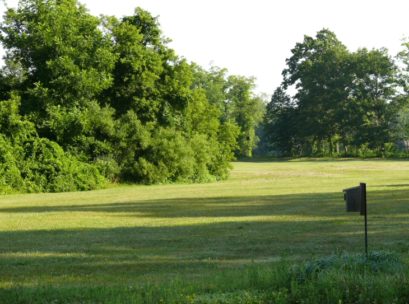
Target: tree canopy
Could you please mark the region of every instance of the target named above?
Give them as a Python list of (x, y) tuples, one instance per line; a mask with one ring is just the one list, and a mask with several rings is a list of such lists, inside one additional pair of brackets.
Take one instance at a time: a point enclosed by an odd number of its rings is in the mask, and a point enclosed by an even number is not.
[[(384, 156), (387, 149), (393, 147), (397, 139), (393, 126), (403, 102), (407, 97), (398, 93), (401, 86), (397, 65), (384, 48), (368, 50), (364, 48), (351, 52), (339, 41), (333, 32), (323, 28), (315, 37), (305, 36), (303, 42), (296, 44), (292, 51), (292, 56), (286, 61), (287, 65), (283, 72), (283, 81), (281, 87), (277, 88), (268, 106), (264, 124), (267, 131), (265, 140), (269, 142), (271, 150), (281, 155), (358, 155), (370, 151), (375, 155)], [(292, 91), (296, 92), (292, 97), (287, 93)], [(407, 58), (407, 54), (402, 53), (403, 58)]]
[(5, 64), (0, 73), (0, 136), (2, 155), (0, 162), (0, 192), (21, 191), (56, 191), (93, 189), (102, 186), (107, 181), (125, 181), (141, 183), (198, 182), (227, 178), (231, 160), (239, 156), (250, 156), (257, 143), (256, 129), (263, 116), (263, 103), (253, 93), (254, 79), (230, 75), (223, 69), (213, 68), (208, 71), (178, 56), (168, 45), (168, 39), (164, 38), (157, 18), (141, 8), (136, 8), (134, 14), (120, 18), (92, 16), (85, 7), (74, 0), (20, 0), (18, 9), (8, 9), (0, 26), (0, 40), (6, 51)]

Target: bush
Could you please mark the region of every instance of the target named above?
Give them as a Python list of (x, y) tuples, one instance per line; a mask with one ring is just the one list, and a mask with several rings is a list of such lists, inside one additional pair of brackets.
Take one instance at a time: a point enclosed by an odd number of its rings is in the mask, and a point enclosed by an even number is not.
[(18, 164), (19, 164), (18, 159), (19, 151), (12, 146), (11, 142), (6, 139), (3, 135), (0, 135), (0, 194), (5, 194), (14, 192), (19, 189), (24, 189), (24, 181), (21, 174)]
[(25, 192), (60, 192), (65, 191), (88, 190), (99, 188), (104, 185), (105, 179), (101, 174), (96, 164), (88, 164), (80, 161), (75, 157), (64, 152), (63, 148), (55, 142), (48, 139), (39, 137), (35, 129), (34, 124), (19, 114), (20, 100), (18, 97), (13, 95), (10, 100), (0, 102), (0, 193)]
[(44, 138), (35, 138), (24, 143), (24, 151), (21, 158), (18, 163), (19, 172), (23, 182), (19, 187), (14, 187), (16, 190), (28, 192), (56, 192), (97, 189), (104, 185), (105, 180), (98, 170), (96, 166), (78, 161), (76, 158), (65, 153), (61, 147), (56, 143)]
[(233, 124), (225, 124), (221, 126), (218, 137), (196, 132), (190, 134), (185, 131), (181, 131), (171, 127), (156, 127), (152, 124), (143, 124), (133, 111), (128, 111), (117, 123), (117, 142), (116, 159), (119, 166), (122, 180), (148, 184), (178, 182), (204, 182), (222, 179), (228, 177), (229, 162), (234, 156), (233, 152), (236, 145), (236, 140), (239, 128)]
[(96, 189), (102, 187), (105, 183), (105, 179), (100, 173), (97, 166), (81, 162), (74, 157), (65, 153), (59, 145), (44, 138), (36, 138), (24, 144), (24, 149), (14, 146), (2, 136), (0, 136), (0, 193), (4, 194), (16, 192), (58, 192)]
[(160, 128), (152, 134), (152, 139), (150, 144), (143, 156), (139, 158), (135, 168), (135, 174), (140, 182), (150, 184), (155, 183), (178, 182), (186, 182), (192, 180), (194, 175), (194, 169), (195, 161), (192, 149), (187, 139), (185, 139), (181, 132), (171, 129)]

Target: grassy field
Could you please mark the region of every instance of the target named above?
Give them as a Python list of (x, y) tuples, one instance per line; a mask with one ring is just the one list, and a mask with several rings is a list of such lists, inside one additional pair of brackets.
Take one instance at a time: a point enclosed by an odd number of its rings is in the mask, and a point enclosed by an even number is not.
[[(192, 185), (121, 186), (98, 191), (78, 193), (14, 195), (0, 197), (0, 302), (59, 302), (91, 303), (95, 300), (121, 303), (129, 301), (110, 294), (127, 289), (120, 294), (128, 294), (144, 285), (144, 292), (155, 292), (155, 286), (167, 286), (169, 292), (182, 289), (187, 294), (205, 293), (229, 285), (245, 290), (251, 287), (251, 278), (276, 265), (286, 265), (347, 252), (351, 254), (363, 252), (363, 218), (356, 213), (345, 213), (342, 189), (366, 182), (368, 193), (369, 250), (394, 252), (405, 263), (409, 262), (409, 161), (351, 160), (327, 161), (296, 160), (277, 162), (235, 162), (231, 177), (223, 182)], [(265, 285), (274, 273), (257, 279)], [(158, 299), (151, 295), (152, 303)]]

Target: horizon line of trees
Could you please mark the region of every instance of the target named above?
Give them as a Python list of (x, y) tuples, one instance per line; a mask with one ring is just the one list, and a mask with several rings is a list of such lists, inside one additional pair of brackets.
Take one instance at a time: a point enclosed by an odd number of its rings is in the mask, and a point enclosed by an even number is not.
[(9, 8), (0, 24), (0, 42), (5, 50), (4, 65), (0, 71), (0, 193), (23, 192), (58, 192), (102, 188), (107, 182), (158, 183), (181, 182), (202, 182), (227, 179), (232, 160), (243, 157), (251, 157), (253, 153), (280, 156), (386, 156), (408, 155), (409, 129), (409, 42), (403, 43), (403, 49), (396, 59), (391, 58), (386, 49), (360, 49), (354, 52), (349, 51), (330, 30), (323, 29), (314, 37), (307, 36), (292, 49), (292, 55), (286, 61), (282, 83), (274, 92), (269, 103), (254, 93), (254, 79), (237, 75), (229, 75), (227, 69), (212, 67), (208, 70), (179, 56), (168, 45), (169, 40), (163, 37), (158, 20), (145, 10), (137, 7), (133, 15), (118, 18), (110, 16), (95, 17), (76, 0), (20, 0), (17, 9)]
[(282, 71), (283, 79), (282, 84), (275, 90), (270, 101), (266, 107), (266, 114), (261, 128), (263, 152), (280, 156), (391, 156), (408, 155), (407, 145), (409, 137), (409, 42), (403, 43), (403, 49), (394, 61), (385, 48), (369, 50), (363, 47), (352, 53), (339, 41), (334, 33), (324, 28), (313, 37), (307, 36), (291, 50), (292, 56), (286, 60), (286, 68)]
[(119, 19), (111, 16), (96, 17), (75, 0), (20, 0), (17, 9), (9, 8), (0, 24), (0, 41), (6, 52), (4, 66), (0, 72), (0, 193), (23, 192), (88, 190), (102, 187), (108, 181), (134, 182), (138, 183), (201, 182), (227, 178), (231, 160), (241, 156), (250, 156), (257, 143), (256, 129), (263, 117), (264, 105), (261, 98), (253, 93), (255, 79), (228, 74), (227, 70), (215, 67), (207, 70), (178, 56), (168, 45), (169, 40), (163, 37), (157, 18), (139, 7), (133, 14)]

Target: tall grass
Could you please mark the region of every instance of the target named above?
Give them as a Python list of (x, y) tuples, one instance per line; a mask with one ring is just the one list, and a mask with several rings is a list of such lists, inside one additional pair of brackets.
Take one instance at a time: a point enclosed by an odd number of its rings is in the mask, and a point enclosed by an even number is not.
[(120, 286), (115, 285), (91, 288), (87, 287), (61, 287), (57, 288), (48, 286), (32, 288), (16, 287), (0, 291), (0, 303), (120, 303), (175, 303), (198, 304), (211, 303), (215, 304), (298, 303), (399, 303), (406, 304), (409, 300), (409, 267), (393, 252), (370, 252), (368, 257), (357, 254), (341, 254), (328, 256), (297, 263), (286, 261), (282, 261), (266, 265), (253, 265), (244, 267), (240, 269), (223, 272), (211, 277), (202, 277), (195, 281), (187, 281), (182, 278), (173, 280), (167, 283)]

